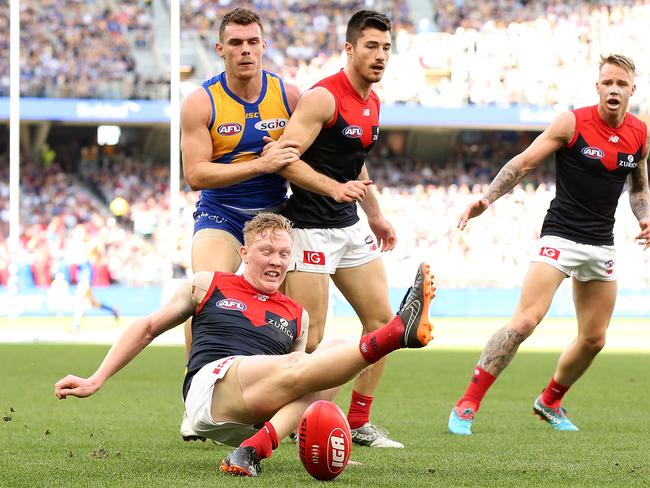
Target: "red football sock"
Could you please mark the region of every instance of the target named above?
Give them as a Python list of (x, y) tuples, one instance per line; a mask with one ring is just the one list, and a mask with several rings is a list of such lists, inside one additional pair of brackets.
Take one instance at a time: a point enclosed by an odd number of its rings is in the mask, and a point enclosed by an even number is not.
[(351, 429), (354, 429), (360, 427), (369, 421), (370, 410), (374, 397), (360, 394), (353, 390), (347, 418)]
[(265, 422), (264, 426), (255, 434), (241, 443), (239, 447), (245, 447), (250, 446), (255, 448), (257, 455), (260, 460), (270, 457), (273, 450), (277, 448), (279, 444), (279, 440), (274, 427), (270, 422)]
[(560, 407), (562, 399), (566, 392), (569, 390), (570, 386), (559, 385), (552, 377), (551, 380), (543, 391), (541, 400), (544, 405), (554, 408)]
[(489, 389), (496, 379), (496, 377), (490, 374), (478, 366), (474, 369), (474, 373), (465, 393), (459, 400), (456, 405), (459, 407), (469, 407), (473, 408), (475, 412), (479, 409), (481, 401)]
[(386, 355), (393, 351), (401, 348), (400, 340), (404, 331), (404, 326), (401, 319), (396, 315), (390, 322), (379, 329), (362, 336), (359, 345), (359, 350), (366, 361), (371, 364), (376, 362)]

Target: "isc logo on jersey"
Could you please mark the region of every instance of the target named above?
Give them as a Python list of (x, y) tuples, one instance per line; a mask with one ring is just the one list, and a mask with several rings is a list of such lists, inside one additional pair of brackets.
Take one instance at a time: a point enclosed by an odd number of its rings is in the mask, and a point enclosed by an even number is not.
[(289, 119), (281, 118), (274, 118), (272, 119), (268, 119), (259, 121), (254, 125), (255, 129), (262, 131), (270, 131), (284, 129)]
[(218, 126), (217, 131), (220, 135), (230, 136), (231, 135), (236, 135), (242, 131), (242, 125), (238, 123), (225, 123)]
[(363, 134), (363, 130), (360, 126), (352, 125), (351, 126), (347, 126), (342, 130), (342, 134), (346, 137), (351, 138), (360, 138)]
[(604, 151), (596, 147), (588, 146), (590, 147), (584, 147), (581, 151), (582, 154), (587, 157), (591, 159), (601, 159), (605, 156)]
[(216, 304), (217, 307), (222, 309), (229, 310), (234, 310), (243, 311), (247, 309), (247, 306), (243, 303), (237, 300), (231, 299), (220, 299)]

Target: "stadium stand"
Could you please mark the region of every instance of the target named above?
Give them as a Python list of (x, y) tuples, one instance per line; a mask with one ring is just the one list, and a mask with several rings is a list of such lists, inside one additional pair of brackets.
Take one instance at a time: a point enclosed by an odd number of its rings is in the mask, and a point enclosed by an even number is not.
[[(594, 95), (584, 88), (593, 84), (594, 67), (601, 52), (622, 49), (638, 63), (637, 91), (630, 108), (643, 114), (650, 112), (650, 49), (640, 36), (650, 22), (650, 0), (620, 1), (608, 6), (602, 1), (545, 1), (465, 2), (437, 1), (431, 17), (414, 18), (411, 2), (380, 0), (371, 7), (390, 12), (395, 22), (395, 46), (389, 69), (378, 90), (385, 104), (417, 104), (440, 107), (535, 105), (567, 108), (572, 104), (593, 103)], [(385, 256), (391, 277), (410, 263), (431, 259), (442, 286), (518, 286), (530, 253), (525, 244), (536, 238), (553, 191), (553, 163), (549, 163), (462, 232), (455, 230), (458, 217), (468, 200), (479, 195), (503, 162), (527, 145), (535, 132), (467, 131), (449, 132), (450, 147), (430, 157), (412, 151), (408, 143), (400, 151), (389, 145), (390, 130), (383, 133), (368, 162), (389, 220), (396, 225), (400, 242), (396, 251)], [(181, 191), (180, 230), (170, 228), (168, 167), (163, 159), (146, 155), (143, 147), (114, 146), (110, 152), (94, 144), (56, 150), (52, 160), (46, 152), (28, 155), (23, 161), (21, 211), (22, 226), (20, 263), (25, 284), (45, 285), (62, 265), (73, 282), (74, 257), (64, 250), (78, 248), (78, 226), (104, 241), (106, 270), (95, 274), (105, 281), (131, 285), (158, 283), (186, 271), (195, 192)], [(83, 1), (29, 0), (21, 3), (23, 30), (22, 94), (35, 97), (168, 98), (168, 82), (160, 61), (148, 63), (141, 54), (150, 50), (155, 61), (165, 57), (164, 37), (157, 32), (169, 16), (169, 3), (162, 0)], [(368, 4), (360, 0), (340, 0), (329, 2), (285, 1), (282, 9), (269, 0), (240, 2), (262, 11), (268, 34), (267, 66), (304, 88), (343, 65), (344, 21), (351, 12)], [(195, 82), (220, 71), (213, 48), (221, 15), (232, 3), (191, 0), (182, 3), (182, 53), (192, 52)], [(637, 225), (625, 201), (619, 208), (616, 231), (621, 287), (650, 286), (647, 272), (650, 256), (633, 243)], [(0, 285), (5, 284), (9, 257), (5, 238), (8, 233), (8, 161), (0, 153)], [(8, 95), (8, 52), (7, 1), (0, 1), (0, 94)], [(113, 214), (109, 206), (118, 196), (128, 204)]]
[(137, 50), (148, 50), (154, 47), (150, 2), (134, 0), (83, 2), (65, 2), (61, 0), (30, 0), (21, 3), (21, 92), (23, 96), (59, 98), (169, 99), (169, 77), (161, 68), (150, 67), (155, 71), (145, 72), (139, 70), (134, 56)]

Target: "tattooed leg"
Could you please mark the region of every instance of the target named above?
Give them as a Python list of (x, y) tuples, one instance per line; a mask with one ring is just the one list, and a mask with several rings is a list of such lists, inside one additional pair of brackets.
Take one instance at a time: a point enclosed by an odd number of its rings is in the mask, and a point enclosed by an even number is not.
[(502, 372), (511, 361), (515, 355), (520, 344), (524, 341), (527, 336), (505, 326), (494, 333), (488, 342), (479, 360), (478, 366), (485, 371), (496, 377)]

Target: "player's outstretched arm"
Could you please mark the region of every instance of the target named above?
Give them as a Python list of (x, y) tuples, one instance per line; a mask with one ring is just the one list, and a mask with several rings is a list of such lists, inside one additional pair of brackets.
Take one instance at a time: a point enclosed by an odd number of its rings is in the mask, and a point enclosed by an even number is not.
[(573, 136), (575, 128), (575, 115), (571, 112), (564, 112), (557, 117), (542, 134), (537, 137), (525, 150), (508, 161), (501, 169), (489, 186), (487, 191), (481, 199), (470, 204), (465, 210), (459, 221), (458, 228), (464, 229), (468, 220), (480, 215), (493, 203), (499, 198), (509, 192), (532, 170), (538, 167), (543, 161), (569, 142)]
[(640, 245), (644, 246), (644, 250), (650, 248), (650, 192), (648, 184), (648, 160), (650, 152), (650, 130), (649, 128), (647, 138), (645, 152), (635, 169), (628, 175), (628, 190), (631, 209), (638, 220), (641, 231), (636, 237)]
[[(316, 87), (306, 92), (300, 97), (297, 106), (288, 123), (280, 140), (281, 142), (287, 140), (299, 142), (298, 149), (302, 155), (312, 144), (325, 124), (333, 119), (336, 108), (336, 103), (333, 95), (327, 89)], [(279, 173), (288, 180), (306, 190), (328, 196), (339, 202), (349, 202), (362, 201), (366, 194), (370, 180), (355, 180), (342, 183), (318, 172), (302, 160), (298, 160), (285, 166)]]
[(197, 305), (192, 292), (194, 283), (188, 280), (181, 285), (170, 302), (148, 316), (137, 320), (130, 326), (112, 347), (95, 373), (87, 379), (71, 375), (64, 377), (55, 384), (55, 396), (59, 399), (64, 399), (68, 396), (87, 397), (99, 390), (106, 380), (115, 374), (140, 353), (155, 337), (177, 325), (184, 323), (193, 313)]
[(181, 110), (181, 147), (183, 159), (183, 172), (188, 185), (194, 190), (227, 187), (250, 179), (264, 173), (274, 173), (286, 165), (299, 159), (298, 143), (287, 139), (281, 142), (270, 141), (262, 155), (254, 159), (236, 164), (215, 163), (211, 162), (213, 147), (209, 127), (212, 114), (212, 104), (209, 96), (203, 88), (199, 88), (190, 94), (185, 101)]

